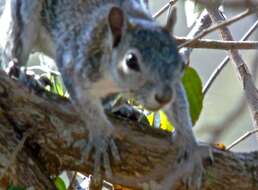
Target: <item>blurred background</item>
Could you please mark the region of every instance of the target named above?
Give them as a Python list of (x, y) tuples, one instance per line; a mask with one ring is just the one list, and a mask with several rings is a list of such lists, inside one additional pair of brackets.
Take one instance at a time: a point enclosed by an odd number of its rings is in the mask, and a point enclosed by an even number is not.
[[(203, 109), (199, 119), (194, 128), (198, 139), (205, 141), (211, 141), (213, 130), (224, 125), (224, 121), (227, 119), (230, 124), (229, 129), (224, 131), (222, 136), (215, 143), (222, 143), (228, 145), (245, 133), (253, 129), (252, 124), (252, 120), (247, 106), (240, 106), (244, 100), (242, 86), (235, 68), (233, 64), (230, 61), (213, 84), (204, 99)], [(203, 49), (196, 49), (191, 53), (190, 64), (191, 66), (196, 69), (199, 74), (204, 85), (213, 71), (227, 55), (227, 52), (223, 50)], [(257, 20), (257, 16), (251, 15), (229, 26), (235, 40), (239, 40), (252, 25)], [(175, 30), (175, 35), (185, 37), (190, 30), (186, 24), (184, 1), (178, 1), (177, 6), (177, 22)], [(233, 148), (234, 151), (249, 151), (258, 150), (258, 144), (256, 140), (256, 136), (254, 134)], [(250, 69), (255, 61), (255, 56), (258, 56), (258, 50), (246, 50), (244, 51), (240, 50), (244, 60)], [(157, 12), (162, 7), (170, 0), (150, 0), (150, 9), (153, 14)], [(229, 7), (224, 7), (224, 12), (228, 19), (229, 18), (245, 10), (246, 9), (233, 9)], [(217, 30), (209, 35), (203, 38), (216, 39), (221, 39)], [(166, 22), (167, 13), (165, 13), (158, 18), (158, 22), (162, 24)], [(258, 40), (258, 31), (255, 31), (249, 40)], [(229, 115), (233, 115), (233, 112), (239, 112), (235, 118), (228, 119)]]

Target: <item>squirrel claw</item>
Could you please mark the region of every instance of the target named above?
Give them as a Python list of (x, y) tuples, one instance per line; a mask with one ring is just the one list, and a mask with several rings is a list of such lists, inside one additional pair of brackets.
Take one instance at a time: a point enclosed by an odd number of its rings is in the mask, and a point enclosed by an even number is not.
[(110, 141), (110, 149), (113, 157), (116, 162), (120, 163), (121, 161), (120, 155), (116, 144), (114, 140), (114, 139), (111, 138)]
[(210, 147), (205, 145), (194, 145), (196, 146), (188, 147), (185, 149), (181, 149), (178, 159), (180, 164), (184, 164), (189, 163), (189, 169), (186, 175), (184, 175), (183, 179), (183, 183), (188, 187), (186, 188), (193, 190), (197, 190), (201, 189), (202, 175), (204, 171), (203, 162), (205, 159), (209, 159), (211, 163), (213, 162), (213, 158)]
[(94, 168), (92, 182), (91, 182), (94, 187), (98, 187), (102, 183), (102, 179), (101, 170), (103, 167), (105, 174), (105, 176), (110, 177), (112, 176), (112, 171), (111, 167), (109, 154), (108, 149), (110, 150), (112, 158), (114, 158), (115, 162), (120, 162), (120, 156), (117, 147), (113, 138), (109, 136), (107, 137), (100, 135), (89, 139), (92, 139), (87, 144), (83, 151), (82, 159), (83, 163), (85, 160), (89, 160), (91, 154), (94, 150), (94, 156), (93, 154), (94, 162)]

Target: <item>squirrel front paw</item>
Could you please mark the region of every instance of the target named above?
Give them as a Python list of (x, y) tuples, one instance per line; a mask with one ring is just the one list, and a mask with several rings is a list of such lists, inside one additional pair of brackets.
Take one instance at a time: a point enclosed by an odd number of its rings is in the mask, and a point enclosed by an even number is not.
[(82, 160), (80, 161), (84, 162), (90, 160), (90, 158), (93, 158), (94, 164), (93, 172), (94, 172), (92, 177), (90, 186), (94, 189), (101, 189), (102, 183), (102, 174), (101, 170), (103, 167), (105, 174), (105, 176), (110, 177), (112, 176), (112, 171), (110, 162), (110, 158), (114, 158), (113, 159), (115, 163), (119, 163), (120, 161), (120, 154), (119, 154), (117, 146), (112, 135), (108, 135), (104, 133), (100, 134), (96, 133), (90, 133), (89, 139), (84, 147), (82, 151)]
[(202, 175), (204, 171), (203, 162), (204, 160), (208, 160), (211, 165), (213, 161), (213, 158), (210, 147), (206, 145), (201, 145), (197, 144), (189, 145), (189, 144), (184, 146), (179, 149), (178, 159), (177, 159), (179, 166), (184, 168), (186, 172), (184, 174), (182, 179), (184, 184), (188, 187), (186, 188), (192, 190), (197, 190), (201, 189)]

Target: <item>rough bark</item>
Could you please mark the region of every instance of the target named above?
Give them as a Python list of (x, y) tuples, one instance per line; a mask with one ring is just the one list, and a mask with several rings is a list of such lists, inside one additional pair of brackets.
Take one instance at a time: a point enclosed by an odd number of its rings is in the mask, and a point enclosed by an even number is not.
[[(36, 95), (33, 91), (28, 89), (18, 82), (11, 79), (2, 72), (0, 72), (0, 176), (4, 176), (0, 181), (0, 189), (6, 189), (6, 186), (11, 183), (26, 187), (32, 186), (36, 189), (54, 189), (50, 176), (54, 176), (63, 170), (75, 170), (87, 174), (92, 173), (92, 159), (88, 162), (81, 162), (81, 155), (83, 148), (80, 143), (74, 143), (87, 138), (88, 132), (78, 117), (72, 106), (66, 99), (54, 95), (43, 96)], [(116, 129), (116, 139), (121, 156), (121, 164), (112, 163), (113, 177), (107, 180), (113, 183), (118, 184), (136, 189), (142, 189), (143, 185), (152, 180), (159, 180), (173, 171), (176, 155), (176, 146), (170, 142), (170, 135), (166, 132), (143, 126), (137, 123), (126, 120), (111, 118)], [(220, 150), (213, 148), (214, 162), (211, 166), (206, 163), (206, 170), (203, 181), (203, 189), (251, 190), (258, 189), (258, 152), (244, 153), (236, 153)], [(175, 189), (185, 189), (180, 181)], [(25, 140), (24, 146), (21, 142)]]

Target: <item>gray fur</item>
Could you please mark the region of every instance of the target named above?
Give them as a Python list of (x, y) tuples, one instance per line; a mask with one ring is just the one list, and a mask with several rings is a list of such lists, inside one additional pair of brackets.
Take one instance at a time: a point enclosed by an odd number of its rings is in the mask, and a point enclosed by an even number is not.
[[(191, 128), (192, 126), (189, 116), (188, 106), (185, 94), (180, 83), (183, 67), (183, 62), (177, 51), (176, 43), (169, 33), (162, 27), (156, 24), (147, 10), (142, 0), (34, 0), (13, 0), (7, 2), (1, 21), (2, 37), (0, 45), (4, 48), (4, 63), (14, 62), (18, 66), (25, 65), (29, 55), (32, 51), (40, 51), (55, 59), (67, 89), (74, 104), (90, 132), (90, 139), (87, 145), (88, 150), (92, 147), (96, 149), (97, 153), (104, 154), (108, 146), (115, 147), (111, 138), (113, 134), (112, 126), (103, 111), (101, 99), (113, 93), (123, 93), (134, 98), (150, 110), (157, 110), (163, 107), (163, 103), (157, 101), (156, 95), (169, 97), (168, 90), (175, 91), (176, 95), (175, 101), (169, 104), (169, 117), (173, 122), (183, 146), (182, 151), (192, 152), (197, 145)], [(113, 43), (114, 38), (108, 18), (113, 7), (119, 7), (123, 12), (122, 38), (116, 47)], [(134, 71), (127, 66), (125, 58), (130, 52), (137, 56), (140, 71)], [(7, 18), (12, 18), (6, 23)], [(84, 146), (84, 142), (78, 146)]]

